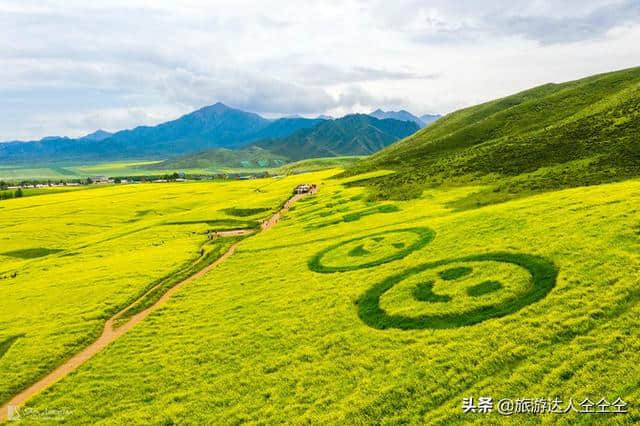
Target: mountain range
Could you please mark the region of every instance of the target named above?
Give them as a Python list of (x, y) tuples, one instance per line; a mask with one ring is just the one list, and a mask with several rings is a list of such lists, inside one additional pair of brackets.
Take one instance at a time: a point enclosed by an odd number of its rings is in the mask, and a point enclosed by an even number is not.
[(124, 130), (111, 134), (103, 131), (99, 131), (78, 139), (51, 137), (32, 142), (15, 142), (0, 144), (0, 161), (26, 162), (45, 161), (110, 160), (138, 158), (161, 158), (200, 151), (215, 147), (229, 148), (242, 146), (261, 139), (284, 137), (298, 130), (316, 125), (324, 120), (318, 119), (294, 118), (284, 118), (273, 120), (266, 119), (256, 114), (230, 108), (220, 102), (200, 109), (174, 120), (154, 126), (140, 126), (130, 130)]
[(419, 130), (418, 125), (411, 121), (403, 121), (392, 119), (379, 119), (363, 114), (352, 114), (338, 119), (328, 120), (313, 127), (301, 130), (283, 138), (259, 141), (256, 145), (273, 153), (281, 155), (293, 160), (299, 160), (307, 158), (332, 157), (351, 155), (369, 155)]
[[(186, 156), (193, 159), (193, 154), (213, 149), (226, 149), (217, 153), (208, 151), (204, 158), (234, 159), (233, 163), (245, 161), (270, 164), (273, 159), (296, 160), (320, 156), (351, 155), (369, 154), (418, 130), (418, 126), (412, 120), (380, 119), (365, 115), (353, 115), (338, 119), (291, 117), (268, 119), (257, 114), (231, 108), (219, 102), (185, 115), (177, 119), (154, 126), (142, 126), (113, 133), (100, 130), (80, 138), (56, 137), (47, 137), (37, 141), (0, 143), (0, 163), (72, 162), (83, 161), (112, 161), (116, 160), (172, 158)], [(229, 154), (228, 149), (243, 149), (253, 144), (263, 150), (242, 150), (239, 156)], [(176, 162), (184, 163), (186, 159)]]
[(371, 116), (380, 119), (393, 119), (403, 121), (411, 121), (416, 123), (421, 128), (425, 127), (435, 121), (441, 117), (440, 115), (436, 115), (426, 114), (418, 117), (405, 110), (393, 111), (385, 111), (378, 109), (368, 114)]
[(83, 137), (80, 139), (86, 140), (97, 141), (101, 141), (110, 137), (113, 136), (113, 133), (105, 131), (101, 129), (98, 130)]
[(168, 159), (154, 166), (156, 168), (170, 169), (183, 168), (213, 168), (222, 166), (231, 167), (269, 167), (278, 166), (288, 162), (311, 158), (365, 155), (371, 154), (419, 130), (418, 125), (413, 122), (390, 119), (380, 120), (365, 114), (353, 114), (337, 119), (323, 121), (315, 126), (299, 130), (285, 137), (260, 140), (243, 149), (230, 150), (222, 148), (216, 148), (193, 154)]

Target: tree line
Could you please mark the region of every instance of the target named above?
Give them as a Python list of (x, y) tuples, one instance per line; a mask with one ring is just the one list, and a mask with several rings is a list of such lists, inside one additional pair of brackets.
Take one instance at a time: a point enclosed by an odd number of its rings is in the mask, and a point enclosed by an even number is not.
[(5, 190), (0, 191), (0, 200), (10, 199), (23, 197), (24, 194), (22, 188), (19, 188), (14, 191), (6, 190), (7, 187), (3, 188), (0, 187), (0, 189), (5, 189)]

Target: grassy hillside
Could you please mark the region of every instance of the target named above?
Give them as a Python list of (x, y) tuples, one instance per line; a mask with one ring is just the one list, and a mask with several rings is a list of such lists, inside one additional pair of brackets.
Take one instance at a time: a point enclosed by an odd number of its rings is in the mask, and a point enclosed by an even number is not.
[[(325, 176), (299, 176), (319, 184), (319, 194), (300, 202), (274, 229), (243, 239), (235, 254), (218, 268), (181, 289), (167, 304), (76, 371), (27, 404), (40, 411), (52, 406), (73, 412), (66, 420), (72, 424), (238, 424), (242, 423), (359, 424), (587, 424), (594, 421), (628, 424), (638, 423), (640, 363), (640, 310), (637, 277), (640, 248), (636, 194), (640, 192), (640, 180), (557, 191), (464, 212), (452, 212), (447, 205), (476, 191), (476, 187), (428, 189), (413, 201), (376, 203), (365, 201), (363, 188), (343, 188), (343, 181)], [(129, 288), (129, 294), (144, 285), (141, 279), (128, 286), (119, 269), (90, 267), (109, 291), (89, 291), (81, 273), (59, 252), (48, 262), (28, 266), (41, 279), (0, 286), (5, 306), (1, 342), (14, 339), (0, 362), (1, 370), (11, 372), (5, 383), (13, 383), (15, 371), (45, 365), (41, 355), (51, 347), (34, 345), (48, 332), (60, 340), (70, 330), (91, 329), (103, 312), (126, 298), (117, 289)], [(482, 396), (500, 398), (561, 398), (560, 409), (575, 401), (623, 398), (630, 408), (627, 415), (553, 414), (501, 416), (494, 410), (491, 414), (462, 413), (462, 398)], [(180, 186), (157, 186), (167, 197), (165, 209), (184, 207), (193, 202), (217, 203), (197, 210), (205, 218), (236, 194), (249, 206), (269, 206), (262, 193), (243, 190), (256, 181), (195, 185), (186, 198), (172, 189)], [(57, 288), (65, 288), (69, 296), (48, 305), (89, 323), (70, 322), (67, 328), (32, 325), (30, 304), (57, 297), (43, 274), (76, 278), (55, 281)], [(180, 258), (187, 258), (199, 239), (197, 232), (191, 240), (142, 234), (113, 241), (131, 259), (129, 248), (160, 239), (177, 246)], [(161, 209), (159, 193), (132, 193), (104, 198), (148, 204), (153, 199), (153, 210)], [(96, 244), (94, 255), (102, 262), (124, 262), (110, 248)], [(71, 217), (79, 205), (70, 202), (57, 206), (56, 217)], [(26, 246), (65, 247), (65, 243), (50, 235), (51, 243), (36, 242)], [(134, 214), (111, 211), (112, 220), (130, 220)], [(201, 227), (166, 230), (182, 234), (205, 229)], [(31, 224), (35, 236), (39, 227), (52, 227), (35, 219)], [(150, 261), (134, 263), (153, 275)], [(21, 210), (3, 213), (13, 220)], [(280, 181), (267, 180), (282, 190)]]
[[(150, 165), (149, 169), (204, 169), (237, 168), (259, 168), (278, 167), (287, 162), (315, 158), (361, 156), (373, 153), (420, 129), (414, 122), (391, 119), (380, 119), (360, 114), (347, 116), (333, 120), (319, 120), (319, 124), (298, 131), (286, 137), (263, 139), (244, 149), (213, 149), (170, 159), (158, 164)], [(340, 161), (340, 165), (346, 164)]]
[(277, 169), (277, 173), (289, 175), (290, 174), (335, 168), (343, 168), (357, 163), (362, 160), (366, 156), (345, 156), (341, 157), (313, 158), (287, 164)]
[(186, 169), (201, 169), (218, 170), (226, 168), (272, 168), (281, 166), (289, 161), (286, 157), (272, 153), (256, 146), (234, 150), (219, 148), (175, 158), (147, 166), (149, 170), (158, 169), (164, 170), (171, 169), (179, 170)]
[(396, 141), (416, 132), (420, 128), (414, 122), (389, 119), (382, 120), (363, 114), (353, 114), (338, 119), (325, 121), (311, 128), (301, 130), (283, 138), (260, 141), (255, 144), (274, 153), (287, 157), (292, 160), (300, 160), (309, 158), (361, 155), (368, 155), (378, 151)]
[(616, 181), (640, 175), (640, 68), (634, 68), (560, 84), (548, 84), (501, 99), (458, 111), (450, 114), (412, 136), (376, 154), (352, 169), (353, 174), (376, 169), (391, 169), (398, 173), (373, 183), (380, 197), (395, 198), (394, 190), (406, 197), (403, 186), (417, 184), (423, 186), (446, 183), (480, 183), (493, 185), (484, 196), (496, 199), (509, 198), (509, 193), (520, 193)]

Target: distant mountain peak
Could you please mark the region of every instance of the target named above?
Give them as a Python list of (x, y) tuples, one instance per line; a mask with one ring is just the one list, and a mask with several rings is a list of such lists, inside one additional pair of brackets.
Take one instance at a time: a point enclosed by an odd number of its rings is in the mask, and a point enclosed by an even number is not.
[(427, 125), (437, 120), (442, 117), (441, 115), (437, 114), (425, 114), (419, 117), (421, 121)]
[(100, 141), (108, 138), (112, 136), (114, 134), (113, 133), (105, 131), (101, 129), (99, 129), (95, 131), (80, 138), (80, 139), (85, 140)]
[(369, 115), (379, 119), (386, 119), (390, 118), (402, 121), (411, 121), (417, 124), (421, 127), (424, 127), (439, 118), (440, 116), (426, 114), (421, 117), (417, 117), (408, 111), (403, 109), (396, 111), (385, 111), (379, 108), (374, 111), (369, 114)]
[(233, 109), (221, 102), (217, 102), (214, 104), (205, 106), (195, 111), (196, 112), (222, 112)]

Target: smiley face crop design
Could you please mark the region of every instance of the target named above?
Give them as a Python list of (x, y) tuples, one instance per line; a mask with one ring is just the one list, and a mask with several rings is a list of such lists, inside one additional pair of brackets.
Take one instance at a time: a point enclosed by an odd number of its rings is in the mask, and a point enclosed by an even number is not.
[(309, 268), (315, 272), (326, 273), (341, 272), (368, 268), (400, 259), (421, 248), (433, 240), (435, 232), (427, 228), (419, 227), (386, 231), (372, 234), (344, 241), (328, 247), (315, 254), (308, 262)]
[(516, 253), (489, 253), (427, 263), (406, 270), (399, 274), (389, 277), (370, 288), (358, 299), (358, 315), (367, 325), (379, 329), (395, 328), (400, 329), (433, 329), (452, 328), (476, 324), (486, 320), (511, 314), (545, 297), (556, 284), (557, 270), (552, 263), (542, 257)]

